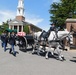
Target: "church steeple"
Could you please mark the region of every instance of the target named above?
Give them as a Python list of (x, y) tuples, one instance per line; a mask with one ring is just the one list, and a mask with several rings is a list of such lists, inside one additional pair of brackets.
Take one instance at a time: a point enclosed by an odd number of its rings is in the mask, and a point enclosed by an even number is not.
[(24, 16), (24, 0), (19, 0), (17, 10), (17, 16)]
[(25, 21), (24, 12), (24, 0), (18, 0), (17, 13), (16, 19), (21, 21)]

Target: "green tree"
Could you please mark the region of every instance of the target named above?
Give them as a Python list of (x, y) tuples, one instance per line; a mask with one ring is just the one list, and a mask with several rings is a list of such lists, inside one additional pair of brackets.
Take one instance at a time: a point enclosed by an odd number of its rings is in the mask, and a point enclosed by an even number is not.
[(4, 30), (8, 29), (9, 27), (8, 23), (6, 22), (7, 23), (3, 23), (3, 26)]
[(23, 31), (27, 33), (25, 34), (29, 34), (29, 29), (28, 25), (25, 25)]
[(50, 4), (50, 8), (49, 13), (51, 14), (50, 18), (50, 22), (54, 22), (58, 28), (59, 25), (61, 28), (64, 28), (65, 24), (65, 20), (68, 18), (72, 18), (70, 17), (75, 18), (76, 18), (76, 0), (60, 0), (60, 2), (59, 3), (55, 2), (51, 5)]
[(3, 23), (0, 27), (0, 34), (7, 29), (8, 29), (9, 26), (7, 22), (3, 22)]

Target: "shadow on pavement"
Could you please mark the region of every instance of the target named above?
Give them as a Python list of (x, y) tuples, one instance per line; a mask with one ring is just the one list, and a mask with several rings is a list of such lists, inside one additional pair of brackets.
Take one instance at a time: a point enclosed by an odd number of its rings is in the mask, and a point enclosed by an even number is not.
[(76, 58), (76, 57), (72, 57), (75, 58)]
[(72, 62), (76, 63), (76, 60), (69, 60)]
[(9, 53), (16, 57), (17, 53), (18, 54), (20, 53), (18, 51), (14, 52), (16, 53), (10, 52)]
[(32, 48), (27, 48), (29, 49), (18, 49), (23, 52), (27, 52), (32, 51)]
[[(58, 59), (56, 58), (58, 58), (58, 54), (56, 53), (55, 52), (53, 56), (50, 51), (48, 54), (48, 58)], [(36, 51), (35, 53), (34, 51), (33, 56), (34, 54), (40, 56), (45, 57), (46, 53), (46, 50), (45, 52), (41, 51), (40, 51), (38, 55)]]

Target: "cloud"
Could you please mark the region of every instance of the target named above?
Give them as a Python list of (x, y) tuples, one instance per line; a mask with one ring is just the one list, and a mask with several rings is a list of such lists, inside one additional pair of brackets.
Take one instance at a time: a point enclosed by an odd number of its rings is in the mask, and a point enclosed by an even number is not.
[(13, 19), (15, 16), (15, 12), (7, 10), (0, 10), (0, 24), (2, 24), (2, 22), (5, 22), (9, 19)]
[(60, 0), (52, 0), (52, 2), (60, 2)]
[[(2, 24), (2, 22), (5, 22), (9, 19), (14, 19), (16, 15), (16, 12), (8, 10), (0, 10), (0, 24)], [(25, 18), (26, 21), (35, 25), (38, 25), (41, 21), (42, 23), (43, 19), (36, 15), (30, 14), (27, 13), (25, 16), (26, 20)]]
[(43, 21), (44, 19), (41, 18), (37, 15), (26, 13), (26, 21), (31, 23), (37, 26), (37, 25)]
[(47, 0), (47, 4), (52, 4), (54, 2), (60, 2), (60, 0)]
[(29, 18), (31, 19), (26, 19), (26, 21), (31, 23), (35, 25), (38, 25), (41, 21), (42, 23), (43, 19), (33, 18), (34, 19)]

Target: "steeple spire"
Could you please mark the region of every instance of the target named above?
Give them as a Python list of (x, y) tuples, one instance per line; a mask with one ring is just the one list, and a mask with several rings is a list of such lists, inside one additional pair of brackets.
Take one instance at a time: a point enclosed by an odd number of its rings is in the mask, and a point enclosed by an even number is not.
[(17, 16), (24, 16), (24, 0), (20, 0), (18, 1), (17, 12)]
[(17, 13), (16, 19), (21, 21), (25, 21), (24, 12), (24, 0), (18, 0)]

